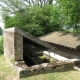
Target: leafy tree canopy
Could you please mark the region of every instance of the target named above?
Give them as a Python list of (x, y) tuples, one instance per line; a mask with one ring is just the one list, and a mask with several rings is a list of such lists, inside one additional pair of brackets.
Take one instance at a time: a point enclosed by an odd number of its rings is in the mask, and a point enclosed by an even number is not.
[(57, 0), (57, 3), (60, 9), (61, 18), (64, 25), (66, 25), (68, 29), (71, 28), (73, 28), (74, 32), (80, 33), (80, 0)]
[(38, 7), (38, 5), (36, 5), (32, 7), (28, 7), (24, 9), (21, 10), (23, 11), (17, 11), (15, 12), (15, 16), (9, 16), (7, 15), (4, 20), (5, 26), (5, 28), (8, 28), (13, 26), (18, 27), (30, 33), (31, 34), (35, 35), (36, 36), (40, 36), (47, 33), (54, 31), (62, 30), (62, 27), (60, 26), (59, 15), (58, 11), (57, 11), (55, 6), (49, 5), (45, 5), (42, 7)]

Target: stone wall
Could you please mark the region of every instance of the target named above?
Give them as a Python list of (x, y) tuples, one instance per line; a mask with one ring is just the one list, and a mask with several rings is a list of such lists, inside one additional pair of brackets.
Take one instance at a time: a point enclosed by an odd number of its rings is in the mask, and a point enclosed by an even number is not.
[(58, 54), (65, 57), (69, 59), (77, 59), (78, 57), (78, 55), (75, 55), (70, 53), (66, 51), (60, 50), (58, 48), (57, 53)]
[(13, 31), (9, 31), (5, 30), (4, 33), (4, 54), (7, 60), (12, 60), (14, 57), (14, 35)]
[(29, 67), (27, 65), (26, 66), (24, 62), (15, 62), (15, 66), (17, 70), (19, 78), (33, 76), (31, 75), (35, 75), (47, 73), (51, 72), (49, 73), (57, 71), (59, 72), (60, 71), (70, 70), (74, 69), (74, 63), (72, 62), (67, 61), (65, 62), (59, 62), (47, 63), (43, 63), (39, 65), (36, 65)]
[[(67, 57), (67, 58), (72, 59), (74, 58), (74, 59), (78, 59), (79, 57), (80, 56), (79, 51), (74, 49), (68, 48), (67, 47), (61, 46), (60, 45), (52, 44), (54, 46), (57, 48), (56, 54), (62, 55), (61, 56)], [(51, 44), (51, 43), (50, 43)]]
[(4, 54), (7, 60), (11, 63), (12, 63), (17, 60), (23, 60), (23, 37), (22, 36), (18, 34), (14, 35), (14, 30), (12, 29), (5, 29), (4, 32)]
[(15, 57), (15, 61), (16, 61), (19, 60), (17, 61), (21, 60), (19, 61), (23, 60), (23, 37), (22, 36), (18, 34), (17, 36), (17, 33), (14, 37), (14, 49), (15, 55), (14, 53)]

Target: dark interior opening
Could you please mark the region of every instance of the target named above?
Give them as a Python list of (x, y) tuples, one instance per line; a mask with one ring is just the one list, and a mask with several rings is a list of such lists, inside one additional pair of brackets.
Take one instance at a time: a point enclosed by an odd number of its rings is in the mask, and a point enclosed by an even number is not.
[(24, 53), (23, 56), (23, 57), (26, 65), (29, 66), (37, 65), (42, 63), (46, 63), (50, 62), (49, 59), (46, 58), (42, 59), (39, 57), (41, 56), (35, 57), (26, 56)]
[(23, 58), (25, 62), (26, 65), (27, 63), (27, 66), (37, 65), (36, 64), (31, 58), (32, 57), (27, 56), (24, 54), (23, 53)]
[(46, 59), (42, 59), (38, 56), (43, 56), (43, 52), (42, 54), (43, 50), (47, 49), (35, 43), (28, 40), (24, 38), (23, 39), (23, 58), (27, 66), (31, 66), (39, 64), (46, 62), (48, 62), (48, 60)]

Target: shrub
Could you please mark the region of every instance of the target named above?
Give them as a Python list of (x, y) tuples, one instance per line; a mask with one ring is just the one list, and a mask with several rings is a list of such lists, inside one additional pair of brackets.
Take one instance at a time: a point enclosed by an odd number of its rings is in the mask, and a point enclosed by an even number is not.
[(0, 36), (0, 54), (3, 54), (3, 37)]

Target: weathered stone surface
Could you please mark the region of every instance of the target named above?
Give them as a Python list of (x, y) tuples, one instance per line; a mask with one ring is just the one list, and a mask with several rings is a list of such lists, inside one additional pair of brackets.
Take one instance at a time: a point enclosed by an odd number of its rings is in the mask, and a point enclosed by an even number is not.
[(35, 65), (30, 67), (25, 68), (25, 69), (22, 67), (18, 65), (19, 66), (15, 66), (17, 69), (18, 75), (20, 78), (24, 77), (28, 77), (32, 75), (35, 75), (45, 73), (59, 71), (70, 70), (74, 69), (74, 63), (72, 62), (65, 62), (67, 63), (63, 62), (61, 62), (57, 63), (53, 64), (55, 63), (43, 63), (39, 65)]
[(20, 35), (14, 35), (14, 31), (12, 30), (5, 30), (4, 33), (4, 54), (8, 61), (10, 61), (10, 63), (12, 63), (17, 60), (23, 60), (23, 37)]
[(34, 42), (34, 43), (44, 47), (53, 51), (53, 52), (56, 51), (56, 47), (53, 46), (49, 44), (48, 43), (41, 40), (32, 35), (27, 33), (28, 32), (25, 32), (22, 30), (18, 28), (15, 28), (15, 34), (19, 34), (32, 42)]
[(11, 60), (14, 59), (15, 56), (14, 53), (15, 55), (14, 50), (14, 31), (12, 30), (9, 31), (5, 30), (4, 33), (4, 54), (7, 60)]
[(14, 35), (14, 49), (15, 55), (14, 53), (15, 57), (16, 62), (17, 60), (20, 61), (18, 60), (23, 60), (23, 37), (20, 35)]

